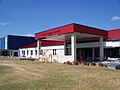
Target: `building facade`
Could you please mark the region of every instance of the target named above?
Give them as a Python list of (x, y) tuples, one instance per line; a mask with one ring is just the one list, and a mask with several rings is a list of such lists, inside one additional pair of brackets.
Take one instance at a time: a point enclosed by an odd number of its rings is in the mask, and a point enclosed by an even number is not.
[[(59, 62), (74, 61), (80, 61), (82, 58), (82, 60), (91, 59), (95, 61), (100, 60), (102, 60), (108, 57), (120, 57), (120, 29), (114, 30), (110, 30), (108, 31), (95, 28), (87, 26), (76, 24), (72, 23), (74, 24), (71, 24), (55, 28), (41, 32), (35, 34), (35, 38), (37, 41), (36, 43), (28, 45), (25, 47), (20, 48), (21, 56), (25, 55), (25, 57), (31, 57), (35, 58), (36, 57), (41, 60), (46, 60), (54, 62), (55, 61)], [(28, 55), (27, 52), (34, 52), (34, 54)], [(32, 50), (34, 51), (31, 51)]]
[(0, 56), (6, 56), (15, 57), (19, 56), (19, 48), (22, 46), (32, 43), (36, 42), (35, 38), (33, 37), (20, 36), (12, 35), (7, 35), (7, 36), (0, 38)]

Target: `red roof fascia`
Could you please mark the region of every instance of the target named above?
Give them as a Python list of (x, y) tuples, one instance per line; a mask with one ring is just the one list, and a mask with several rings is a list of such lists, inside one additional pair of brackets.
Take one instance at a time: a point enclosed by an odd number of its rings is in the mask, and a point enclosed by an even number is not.
[[(42, 41), (41, 46), (47, 46), (60, 45), (64, 44), (64, 41), (57, 41), (45, 40), (47, 41)], [(22, 48), (26, 48), (37, 47), (37, 42), (31, 44), (21, 47)]]
[(91, 27), (77, 24), (73, 23), (74, 24), (70, 24), (56, 28), (55, 28), (41, 32), (35, 34), (35, 39), (42, 39), (47, 37), (52, 36), (63, 34), (71, 33), (72, 32), (76, 32), (89, 34), (101, 36), (106, 37), (104, 38), (108, 37), (108, 32), (104, 30)]
[(64, 41), (58, 41), (46, 40), (48, 41), (43, 41), (41, 45), (42, 46), (49, 46), (56, 45), (60, 45), (64, 44)]
[(35, 34), (35, 39), (42, 39), (47, 37), (52, 36), (63, 34), (74, 32), (73, 30), (75, 30), (73, 28), (74, 24), (70, 24), (63, 26), (56, 28), (55, 28), (41, 32)]
[(120, 39), (120, 29), (117, 29), (113, 30), (109, 30), (108, 33), (108, 39), (106, 40), (116, 40)]
[(108, 32), (104, 30), (91, 27), (77, 24), (74, 25), (75, 31), (76, 32), (83, 33), (95, 35), (102, 36), (105, 38), (108, 37)]

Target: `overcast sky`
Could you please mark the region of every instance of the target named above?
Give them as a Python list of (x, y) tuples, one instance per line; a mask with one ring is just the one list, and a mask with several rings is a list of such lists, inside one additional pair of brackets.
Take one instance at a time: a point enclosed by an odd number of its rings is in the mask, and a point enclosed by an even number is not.
[(0, 0), (0, 37), (10, 34), (21, 35), (31, 35), (38, 32), (48, 29), (54, 28), (59, 26), (64, 25), (71, 23), (76, 23), (89, 26), (98, 28), (106, 30), (117, 29), (115, 28), (120, 28), (120, 0)]

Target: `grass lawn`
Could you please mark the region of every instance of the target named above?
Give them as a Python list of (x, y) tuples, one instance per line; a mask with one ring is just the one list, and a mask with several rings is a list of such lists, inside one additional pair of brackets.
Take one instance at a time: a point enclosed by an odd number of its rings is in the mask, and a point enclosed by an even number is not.
[(0, 60), (0, 90), (120, 90), (120, 71), (107, 69), (108, 68), (98, 67), (89, 66), (79, 65), (67, 65), (56, 63), (43, 63), (35, 61), (34, 62), (30, 61), (18, 60)]

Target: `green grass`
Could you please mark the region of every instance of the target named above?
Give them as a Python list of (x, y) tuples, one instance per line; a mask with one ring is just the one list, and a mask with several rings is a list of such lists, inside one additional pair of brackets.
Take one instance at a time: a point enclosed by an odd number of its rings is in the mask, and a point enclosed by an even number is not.
[[(56, 63), (45, 63), (37, 62), (27, 61), (11, 60), (13, 61), (7, 60), (1, 60), (0, 63), (0, 86), (0, 90), (119, 90), (120, 84), (120, 71), (112, 70), (105, 68), (101, 67), (97, 67), (80, 65), (77, 66), (73, 65), (67, 65)], [(6, 71), (6, 70), (10, 72), (5, 73), (1, 73), (2, 72)]]
[(9, 73), (11, 68), (12, 67), (8, 66), (0, 65), (0, 74), (2, 74)]

